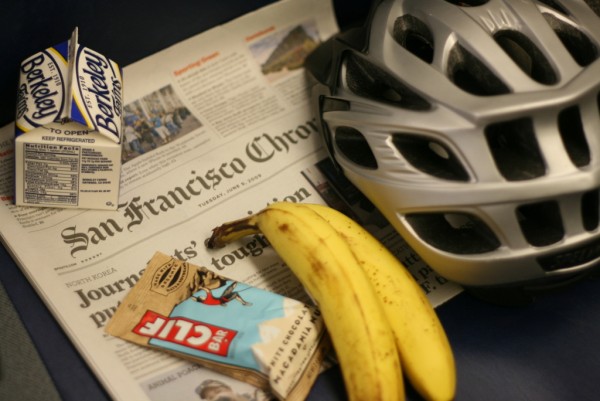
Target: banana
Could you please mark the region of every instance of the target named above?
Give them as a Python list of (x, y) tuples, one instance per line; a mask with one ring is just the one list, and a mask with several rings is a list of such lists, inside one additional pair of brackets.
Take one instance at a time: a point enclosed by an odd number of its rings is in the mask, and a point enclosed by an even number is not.
[(322, 205), (304, 204), (306, 208), (313, 210), (330, 223), (333, 228), (349, 243), (352, 251), (373, 284), (383, 304), (386, 314), (394, 332), (403, 370), (416, 391), (426, 400), (439, 401), (450, 400), (454, 398), (456, 387), (456, 374), (454, 358), (448, 339), (435, 311), (422, 290), (404, 266), (377, 240), (353, 220), (337, 210)]
[(314, 211), (291, 203), (275, 203), (255, 214), (217, 227), (205, 244), (210, 248), (219, 247), (249, 234), (261, 232), (269, 241), (275, 250), (317, 302), (332, 341), (341, 369), (347, 394), (351, 401), (396, 401), (405, 399), (403, 378), (399, 357), (390, 325), (374, 290), (347, 243), (336, 230)]

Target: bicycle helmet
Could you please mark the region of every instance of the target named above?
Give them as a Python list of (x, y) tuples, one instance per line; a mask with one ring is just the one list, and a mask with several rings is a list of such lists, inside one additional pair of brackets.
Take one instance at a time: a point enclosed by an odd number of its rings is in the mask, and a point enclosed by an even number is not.
[(376, 0), (364, 26), (344, 31), (321, 44), (306, 60), (305, 68), (316, 81), (311, 102), (331, 158), (349, 180), (384, 214), (410, 246), (440, 275), (466, 286), (515, 286), (558, 281), (588, 272), (599, 263), (600, 253), (600, 0)]

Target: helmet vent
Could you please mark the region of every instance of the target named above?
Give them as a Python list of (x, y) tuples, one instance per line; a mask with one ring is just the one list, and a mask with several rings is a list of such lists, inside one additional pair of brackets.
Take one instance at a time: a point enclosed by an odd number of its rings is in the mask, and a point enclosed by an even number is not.
[(473, 7), (482, 5), (487, 3), (490, 0), (446, 0), (447, 2), (458, 6), (465, 7)]
[(545, 19), (558, 36), (565, 47), (577, 63), (581, 66), (586, 66), (590, 64), (598, 58), (598, 49), (590, 39), (582, 32), (573, 26), (569, 24), (549, 13), (544, 13)]
[(561, 240), (564, 236), (564, 231), (558, 203), (555, 201), (547, 201), (532, 204), (524, 205), (517, 208), (516, 213), (523, 234), (528, 242), (534, 246), (545, 246), (553, 244)]
[(464, 213), (415, 213), (406, 216), (406, 220), (419, 237), (428, 244), (440, 250), (457, 254), (478, 254), (492, 251), (496, 249), (500, 246), (500, 242), (494, 234), (485, 223), (475, 216)]
[(526, 180), (536, 178), (544, 175), (546, 170), (545, 164), (540, 151), (534, 132), (532, 119), (528, 118), (523, 118), (514, 120), (492, 124), (486, 127), (485, 132), (489, 147), (497, 167), (504, 178), (510, 181), (515, 181)]
[(549, 85), (557, 82), (557, 77), (549, 62), (533, 42), (523, 34), (517, 31), (507, 30), (497, 32), (494, 36), (495, 40), (520, 68), (533, 79), (540, 83)]
[(600, 17), (600, 1), (598, 0), (584, 0), (587, 5), (592, 9), (594, 13)]
[(335, 129), (335, 142), (339, 150), (347, 159), (363, 167), (370, 169), (378, 169), (377, 161), (367, 141), (361, 132), (351, 127), (342, 126)]
[(447, 71), (449, 77), (455, 85), (469, 93), (480, 96), (487, 96), (505, 94), (510, 92), (508, 87), (483, 63), (464, 48), (457, 44), (452, 49), (449, 56)]
[(443, 179), (457, 181), (469, 181), (469, 175), (453, 152), (443, 143), (433, 139), (419, 135), (403, 133), (397, 133), (392, 136), (392, 142), (402, 155), (411, 165), (424, 173)]
[(588, 165), (590, 162), (590, 152), (588, 144), (586, 140), (579, 108), (578, 106), (573, 106), (559, 112), (558, 123), (560, 133), (563, 143), (572, 162), (578, 167), (582, 167)]
[(581, 214), (584, 228), (588, 231), (592, 231), (598, 228), (600, 221), (600, 196), (599, 191), (600, 190), (597, 189), (584, 193), (581, 199)]
[(347, 55), (345, 62), (346, 68), (346, 79), (349, 89), (356, 94), (370, 99), (376, 101), (407, 109), (420, 111), (430, 109), (431, 105), (423, 98), (385, 71), (362, 58), (351, 53)]
[(433, 37), (427, 25), (412, 15), (405, 15), (396, 19), (393, 30), (393, 36), (398, 43), (419, 58), (427, 63), (432, 63), (434, 52), (434, 42)]

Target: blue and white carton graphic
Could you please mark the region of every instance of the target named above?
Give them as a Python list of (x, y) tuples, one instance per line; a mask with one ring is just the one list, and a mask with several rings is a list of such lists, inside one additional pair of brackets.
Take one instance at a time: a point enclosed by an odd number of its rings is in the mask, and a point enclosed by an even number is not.
[(122, 73), (120, 67), (113, 61), (93, 50), (78, 44), (76, 28), (70, 39), (30, 56), (21, 63), (17, 102), (15, 149), (15, 204), (23, 206), (103, 209), (114, 210), (118, 206), (121, 160), (123, 93)]

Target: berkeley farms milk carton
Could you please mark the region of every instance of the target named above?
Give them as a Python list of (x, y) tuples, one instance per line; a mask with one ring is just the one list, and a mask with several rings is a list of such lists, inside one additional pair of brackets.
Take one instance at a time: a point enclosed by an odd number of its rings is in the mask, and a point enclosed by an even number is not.
[(17, 102), (15, 150), (15, 204), (23, 206), (37, 206), (71, 208), (116, 209), (118, 202), (121, 160), (122, 122), (122, 75), (118, 64), (97, 52), (77, 44), (77, 28), (70, 39), (33, 55), (21, 62)]

